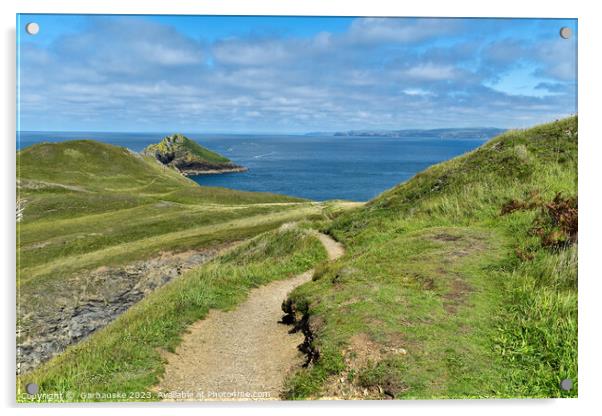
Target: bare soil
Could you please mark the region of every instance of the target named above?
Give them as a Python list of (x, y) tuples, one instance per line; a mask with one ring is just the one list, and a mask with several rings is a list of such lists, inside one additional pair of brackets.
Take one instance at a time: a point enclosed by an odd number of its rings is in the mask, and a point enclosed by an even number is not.
[[(276, 281), (251, 291), (247, 299), (234, 310), (225, 312), (216, 310), (210, 311), (206, 318), (193, 324), (174, 353), (165, 353), (167, 362), (164, 375), (155, 390), (164, 394), (164, 400), (176, 401), (185, 400), (279, 400), (285, 378), (290, 370), (299, 366), (305, 361), (297, 346), (303, 342), (303, 333), (289, 334), (289, 327), (279, 323), (283, 315), (281, 306), (289, 291), (312, 279), (313, 269), (289, 279)], [(343, 246), (324, 234), (316, 234), (328, 252), (329, 259), (333, 260), (344, 254)]]

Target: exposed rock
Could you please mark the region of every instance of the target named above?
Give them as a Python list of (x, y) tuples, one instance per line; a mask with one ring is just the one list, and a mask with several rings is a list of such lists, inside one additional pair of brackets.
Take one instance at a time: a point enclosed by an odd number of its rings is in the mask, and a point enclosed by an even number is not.
[(238, 172), (243, 172), (248, 169), (235, 164), (225, 157), (209, 150), (201, 146), (194, 141), (180, 134), (176, 134), (163, 138), (158, 144), (154, 144), (149, 146), (142, 151), (143, 155), (154, 157), (162, 164), (170, 167), (187, 176), (210, 174)]
[[(217, 250), (191, 251), (177, 254), (165, 253), (158, 257), (147, 260), (134, 262), (124, 266), (111, 268), (103, 267), (76, 278), (86, 280), (87, 284), (84, 292), (75, 294), (74, 300), (63, 305), (53, 314), (46, 311), (26, 316), (29, 322), (27, 334), (18, 334), (17, 353), (17, 373), (26, 373), (64, 350), (67, 346), (78, 342), (97, 330), (105, 326), (158, 287), (162, 286), (183, 273), (207, 261), (216, 255)], [(72, 287), (82, 287), (77, 284)]]

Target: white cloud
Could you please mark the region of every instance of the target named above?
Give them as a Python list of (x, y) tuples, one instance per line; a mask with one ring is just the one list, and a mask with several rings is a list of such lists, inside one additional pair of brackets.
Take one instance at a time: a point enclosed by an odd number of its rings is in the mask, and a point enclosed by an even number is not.
[(361, 18), (354, 20), (349, 32), (349, 38), (357, 42), (389, 42), (408, 43), (420, 41), (453, 31), (457, 26), (456, 21), (449, 19), (432, 19), (428, 18), (422, 19), (375, 18)]
[(295, 50), (286, 47), (285, 43), (271, 40), (259, 41), (252, 41), (236, 39), (231, 39), (216, 43), (213, 48), (213, 54), (216, 62), (219, 63), (233, 65), (263, 65), (272, 64), (289, 60), (294, 58)]
[(426, 63), (420, 64), (403, 71), (403, 75), (407, 76), (414, 79), (433, 81), (446, 80), (451, 80), (457, 77), (458, 72), (452, 65), (439, 65), (428, 62)]
[[(88, 129), (144, 129), (190, 131), (213, 130), (248, 131), (250, 125), (255, 130), (307, 131), (364, 128), (401, 128), (421, 123), (426, 127), (461, 122), (465, 124), (510, 125), (520, 111), (527, 111), (543, 120), (573, 111), (574, 89), (567, 88), (547, 97), (526, 97), (494, 89), (485, 80), (497, 72), (499, 80), (512, 61), (511, 51), (524, 55), (526, 49), (499, 49), (493, 58), (478, 53), (497, 36), (469, 41), (460, 36), (463, 22), (432, 19), (356, 19), (346, 31), (329, 33), (325, 31), (306, 36), (276, 35), (258, 37), (254, 34), (243, 34), (210, 42), (185, 36), (169, 26), (139, 18), (96, 18), (80, 33), (65, 35), (46, 48), (22, 46), (21, 89), (23, 127), (43, 130)], [(533, 85), (539, 85), (540, 81), (557, 82), (555, 77), (575, 77), (574, 69), (552, 59), (555, 45), (544, 45), (540, 52), (527, 54), (545, 75), (534, 74)], [(142, 126), (135, 125), (135, 120), (147, 120)], [(437, 43), (446, 34), (446, 45)]]
[(426, 96), (433, 95), (433, 92), (418, 88), (408, 88), (404, 90), (403, 89), (403, 93), (407, 95), (414, 96)]

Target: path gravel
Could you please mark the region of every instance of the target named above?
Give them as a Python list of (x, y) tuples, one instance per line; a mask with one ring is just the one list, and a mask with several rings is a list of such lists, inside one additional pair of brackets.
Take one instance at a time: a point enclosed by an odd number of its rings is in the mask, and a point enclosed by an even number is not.
[[(246, 300), (234, 310), (226, 312), (213, 310), (203, 319), (192, 325), (175, 352), (166, 354), (167, 362), (164, 378), (155, 389), (165, 395), (164, 400), (176, 401), (189, 400), (278, 400), (287, 373), (303, 363), (303, 356), (296, 348), (303, 340), (303, 333), (289, 334), (289, 327), (279, 323), (283, 315), (281, 304), (291, 290), (312, 279), (313, 269), (289, 279), (274, 282), (252, 290)], [(329, 259), (333, 260), (343, 255), (343, 246), (324, 234), (316, 234), (328, 252)]]

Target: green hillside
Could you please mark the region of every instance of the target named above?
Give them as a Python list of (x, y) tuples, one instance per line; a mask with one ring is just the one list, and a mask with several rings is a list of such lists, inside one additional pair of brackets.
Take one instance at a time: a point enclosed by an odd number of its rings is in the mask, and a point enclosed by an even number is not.
[[(174, 171), (164, 167), (151, 158), (142, 156), (123, 148), (97, 142), (84, 140), (50, 144), (34, 145), (17, 153), (18, 194), (23, 210), (19, 226), (21, 283), (60, 270), (64, 272), (84, 264), (88, 267), (103, 263), (112, 247), (129, 244), (127, 251), (116, 249), (113, 256), (124, 261), (147, 256), (158, 250), (185, 248), (206, 244), (208, 226), (218, 229), (221, 223), (232, 231), (241, 230), (229, 223), (234, 220), (242, 220), (251, 225), (253, 216), (308, 207), (302, 200), (278, 195), (237, 191), (222, 188), (202, 187)], [(239, 237), (233, 232), (234, 240)], [(185, 229), (186, 233), (177, 233)]]
[(24, 220), (28, 221), (39, 218), (71, 218), (78, 215), (103, 212), (133, 207), (161, 200), (185, 204), (212, 203), (242, 204), (301, 201), (297, 198), (269, 194), (228, 190), (223, 188), (202, 187), (172, 170), (166, 168), (149, 156), (143, 156), (124, 148), (89, 140), (77, 140), (58, 143), (46, 143), (34, 145), (17, 152), (17, 174), (20, 197), (27, 199)]
[[(317, 268), (313, 281), (294, 290), (284, 308), (297, 319), (297, 327), (308, 335), (306, 349), (313, 363), (288, 378), (287, 398), (319, 397), (368, 398), (565, 397), (577, 394), (577, 119), (573, 117), (526, 130), (509, 131), (468, 154), (432, 167), (377, 197), (364, 207), (341, 214), (335, 221), (322, 227), (347, 247), (347, 254), (338, 261)], [(559, 382), (568, 377), (576, 384), (568, 393), (559, 389)]]
[(52, 340), (64, 329), (65, 337), (74, 331), (64, 327), (70, 315), (76, 316), (82, 305), (119, 302), (120, 293), (126, 289), (136, 295), (139, 270), (153, 269), (156, 261), (184, 252), (190, 257), (197, 252), (205, 256), (230, 244), (278, 227), (283, 223), (321, 215), (321, 206), (296, 198), (271, 194), (234, 191), (222, 188), (203, 187), (172, 169), (165, 167), (152, 158), (135, 153), (123, 148), (88, 140), (38, 144), (17, 152), (17, 192), (21, 211), (17, 226), (18, 343), (27, 348), (39, 347), (43, 343), (53, 349), (57, 348)]

